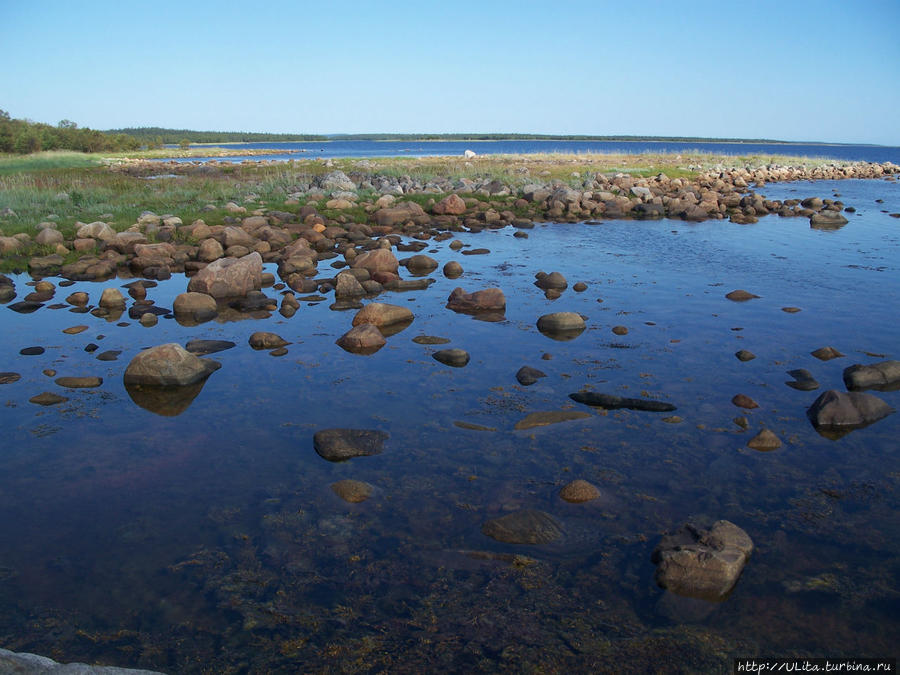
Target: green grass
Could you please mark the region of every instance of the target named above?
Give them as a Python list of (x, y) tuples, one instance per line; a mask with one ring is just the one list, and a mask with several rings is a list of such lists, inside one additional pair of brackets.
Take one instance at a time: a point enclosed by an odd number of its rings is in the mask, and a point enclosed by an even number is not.
[(25, 172), (61, 169), (71, 169), (91, 167), (102, 164), (102, 160), (99, 156), (71, 151), (49, 151), (27, 155), (0, 155), (0, 176)]

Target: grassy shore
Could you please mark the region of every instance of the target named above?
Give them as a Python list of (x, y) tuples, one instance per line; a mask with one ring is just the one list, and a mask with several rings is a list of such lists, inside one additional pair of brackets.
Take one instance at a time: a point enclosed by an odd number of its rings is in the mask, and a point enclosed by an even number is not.
[[(186, 222), (202, 217), (213, 225), (223, 212), (203, 212), (203, 206), (233, 200), (240, 203), (252, 196), (254, 208), (297, 209), (298, 205), (284, 206), (285, 199), (311, 177), (339, 169), (345, 172), (411, 177), (424, 182), (440, 178), (459, 179), (494, 179), (511, 186), (558, 181), (575, 186), (597, 173), (625, 172), (643, 177), (663, 173), (671, 177), (689, 178), (704, 170), (735, 167), (755, 168), (772, 164), (813, 166), (834, 160), (780, 156), (727, 156), (702, 153), (680, 154), (584, 154), (484, 155), (467, 160), (461, 157), (398, 157), (367, 159), (345, 158), (327, 160), (302, 158), (281, 162), (224, 164), (202, 171), (188, 166), (138, 161), (167, 157), (207, 156), (214, 154), (210, 148), (198, 148), (187, 152), (169, 150), (111, 155), (89, 155), (71, 152), (40, 153), (28, 156), (0, 156), (0, 209), (10, 208), (16, 215), (0, 218), (0, 232), (7, 237), (20, 232), (35, 234), (37, 224), (52, 218), (67, 235), (76, 221), (89, 222), (101, 219), (120, 231), (132, 225), (143, 210), (176, 214)], [(178, 175), (152, 179), (151, 175)]]

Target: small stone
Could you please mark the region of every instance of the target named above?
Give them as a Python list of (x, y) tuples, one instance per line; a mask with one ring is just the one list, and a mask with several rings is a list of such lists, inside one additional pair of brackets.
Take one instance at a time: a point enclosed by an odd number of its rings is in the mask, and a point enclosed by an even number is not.
[(69, 400), (68, 398), (51, 392), (44, 392), (29, 399), (29, 402), (44, 406), (49, 406), (61, 403)]
[(66, 300), (69, 304), (76, 306), (83, 306), (87, 304), (89, 300), (89, 295), (84, 292), (74, 292), (67, 297)]
[(754, 299), (761, 297), (742, 289), (738, 289), (728, 293), (725, 297), (730, 300), (737, 302), (742, 302)]
[(99, 301), (99, 306), (106, 309), (124, 309), (126, 304), (124, 298), (119, 290), (114, 288), (105, 288)]
[(789, 375), (794, 378), (794, 381), (789, 381), (785, 382), (786, 385), (798, 390), (805, 391), (811, 391), (818, 388), (819, 384), (808, 370), (804, 369), (795, 369), (787, 372)]
[(202, 356), (226, 350), (235, 347), (236, 343), (230, 341), (220, 340), (195, 339), (188, 342), (185, 346), (185, 350), (198, 356)]
[(155, 326), (158, 322), (158, 318), (156, 314), (152, 313), (144, 313), (139, 320), (140, 324), (145, 327), (150, 327)]
[(601, 496), (598, 488), (586, 480), (580, 479), (576, 479), (569, 483), (560, 490), (559, 496), (564, 500), (571, 503), (582, 503), (594, 500)]
[(802, 311), (801, 308), (790, 306), (786, 307), (782, 307), (781, 309), (783, 312), (790, 313), (797, 313), (801, 311)]
[(17, 373), (13, 372), (0, 372), (0, 384), (7, 384), (15, 382), (21, 379), (21, 375)]
[(538, 379), (546, 377), (546, 373), (534, 368), (527, 366), (523, 366), (517, 372), (515, 377), (520, 384), (524, 386), (529, 386), (537, 382)]
[(740, 361), (745, 362), (755, 359), (756, 355), (751, 352), (743, 349), (736, 352), (735, 355)]
[(106, 362), (111, 361), (115, 361), (122, 352), (119, 350), (110, 350), (99, 353), (95, 359)]
[(751, 398), (743, 394), (738, 394), (733, 397), (731, 401), (733, 405), (743, 408), (748, 409), (754, 409), (759, 407), (758, 403)]
[(537, 427), (544, 426), (581, 419), (586, 419), (593, 416), (585, 411), (564, 410), (566, 411), (549, 411), (535, 412), (528, 415), (513, 426), (515, 430), (525, 430)]
[(622, 336), (628, 334), (628, 330), (626, 326), (618, 325), (612, 328), (612, 332), (617, 335)]
[(320, 456), (329, 461), (336, 462), (362, 456), (368, 456), (381, 453), (385, 442), (390, 436), (385, 432), (376, 430), (336, 428), (321, 430), (314, 434), (313, 442), (315, 450)]
[(79, 326), (74, 326), (67, 328), (62, 331), (65, 334), (73, 335), (78, 334), (88, 329), (88, 325), (77, 325)]
[(586, 283), (584, 282), (578, 282), (573, 285), (573, 290), (577, 292), (582, 292), (586, 291), (588, 287)]
[(24, 355), (28, 356), (33, 355), (40, 355), (45, 353), (45, 349), (40, 346), (33, 346), (31, 347), (27, 347), (20, 350), (20, 355)]
[(683, 422), (683, 420), (680, 416), (674, 415), (675, 416), (670, 416), (662, 418), (663, 422), (671, 424), (677, 424)]
[(365, 482), (349, 479), (334, 482), (331, 486), (332, 490), (343, 500), (350, 503), (359, 503), (368, 499), (373, 493), (373, 486)]
[(836, 358), (844, 357), (845, 355), (829, 345), (815, 350), (811, 352), (811, 355), (820, 360), (827, 361)]
[(782, 443), (772, 431), (767, 429), (763, 429), (747, 442), (747, 446), (758, 451), (771, 451), (782, 447)]
[(433, 336), (421, 335), (413, 338), (412, 341), (417, 344), (428, 345), (447, 344), (451, 342), (450, 339), (438, 336)]
[(747, 430), (749, 427), (749, 419), (745, 416), (740, 416), (733, 419), (733, 421), (737, 426), (743, 430)]
[(288, 348), (284, 347), (274, 349), (269, 352), (269, 356), (278, 357), (286, 355), (288, 352)]
[(463, 367), (468, 364), (470, 357), (469, 353), (464, 350), (456, 348), (440, 350), (432, 354), (432, 357), (439, 362), (452, 367)]
[(249, 339), (249, 343), (252, 348), (256, 350), (267, 350), (285, 346), (290, 343), (275, 333), (269, 332), (264, 332), (260, 331), (252, 334)]

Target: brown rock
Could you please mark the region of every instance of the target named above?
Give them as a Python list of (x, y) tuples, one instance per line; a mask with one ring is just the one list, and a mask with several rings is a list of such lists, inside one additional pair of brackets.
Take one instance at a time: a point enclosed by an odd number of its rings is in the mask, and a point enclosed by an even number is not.
[(73, 335), (78, 334), (88, 329), (88, 325), (77, 325), (79, 326), (74, 326), (67, 328), (62, 331), (63, 333)]
[(434, 205), (432, 209), (433, 213), (440, 215), (461, 215), (465, 213), (466, 209), (466, 205), (464, 200), (456, 194), (451, 194), (446, 197)]
[(210, 359), (202, 359), (188, 352), (177, 343), (168, 343), (144, 350), (134, 357), (127, 367), (123, 378), (126, 385), (142, 385), (163, 387), (189, 385), (205, 379), (222, 365)]
[(589, 418), (593, 415), (584, 411), (563, 410), (565, 411), (548, 411), (531, 413), (517, 423), (513, 428), (517, 430), (523, 430), (569, 421)]
[(782, 443), (772, 431), (767, 429), (763, 429), (748, 441), (747, 446), (758, 451), (770, 451), (775, 450), (781, 447)]
[(820, 360), (827, 361), (836, 358), (844, 357), (845, 355), (829, 345), (815, 350), (810, 354)]
[(342, 499), (350, 503), (359, 503), (368, 499), (373, 493), (373, 486), (365, 482), (349, 479), (338, 481), (331, 485), (332, 490)]
[(731, 401), (735, 406), (747, 409), (754, 409), (760, 406), (751, 398), (743, 394), (738, 394), (733, 397)]
[(241, 258), (233, 258), (221, 259), (212, 262), (190, 279), (188, 286), (188, 291), (206, 293), (214, 298), (241, 297), (245, 296), (252, 290), (260, 290), (262, 286), (262, 259), (259, 253), (253, 252)]
[(69, 400), (68, 398), (51, 392), (44, 392), (29, 399), (29, 402), (44, 406), (54, 405)]
[(201, 322), (209, 320), (213, 318), (217, 315), (217, 304), (214, 298), (204, 293), (190, 292), (179, 294), (175, 299), (173, 305), (173, 311), (177, 318), (181, 319), (188, 317), (197, 322)]
[(563, 533), (558, 523), (549, 514), (536, 510), (526, 509), (509, 514), (505, 516), (487, 521), (483, 524), (481, 529), (482, 533), (491, 538), (504, 543), (535, 545), (551, 543), (562, 537)]
[(453, 290), (448, 298), (447, 307), (454, 311), (468, 313), (487, 311), (504, 311), (506, 306), (506, 300), (502, 290), (498, 288), (490, 288), (478, 291), (470, 294), (465, 292), (462, 288), (458, 287)]
[(354, 327), (335, 342), (346, 351), (353, 353), (368, 355), (376, 352), (387, 343), (381, 332), (377, 327), (371, 324), (361, 324)]
[(351, 268), (362, 268), (368, 270), (374, 280), (382, 281), (374, 276), (376, 273), (385, 272), (395, 274), (397, 273), (399, 266), (398, 260), (390, 250), (382, 248), (378, 248), (356, 256), (351, 263)]
[(103, 382), (102, 377), (90, 376), (85, 376), (83, 377), (61, 377), (56, 379), (55, 381), (57, 385), (67, 388), (93, 388), (101, 386)]
[(353, 327), (364, 324), (371, 324), (378, 327), (386, 326), (394, 324), (409, 323), (413, 321), (414, 317), (412, 311), (405, 307), (383, 303), (370, 303), (357, 312), (352, 322)]
[(249, 343), (252, 348), (257, 350), (272, 349), (291, 344), (275, 333), (269, 332), (264, 332), (260, 331), (252, 334), (249, 339)]
[(597, 499), (600, 495), (598, 488), (589, 482), (582, 479), (576, 479), (564, 486), (560, 491), (559, 496), (564, 500), (571, 503), (583, 503)]
[(728, 293), (725, 297), (730, 300), (737, 302), (741, 302), (746, 301), (753, 299), (761, 297), (742, 289), (738, 289)]

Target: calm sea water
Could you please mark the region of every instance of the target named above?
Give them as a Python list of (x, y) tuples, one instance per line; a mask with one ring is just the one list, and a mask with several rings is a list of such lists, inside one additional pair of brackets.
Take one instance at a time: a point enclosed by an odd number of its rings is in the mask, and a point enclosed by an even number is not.
[[(769, 198), (839, 195), (858, 210), (838, 232), (813, 231), (804, 219), (763, 218), (758, 224), (610, 221), (600, 225), (543, 223), (518, 240), (511, 229), (458, 235), (466, 245), (490, 248), (490, 255), (464, 257), (438, 242), (425, 251), (441, 262), (457, 258), (466, 271), (459, 280), (437, 279), (427, 291), (385, 294), (378, 299), (410, 307), (416, 321), (371, 357), (345, 353), (333, 341), (349, 328), (354, 313), (331, 311), (328, 302), (305, 302), (295, 316), (185, 327), (165, 317), (153, 328), (45, 307), (27, 316), (0, 307), (0, 371), (18, 371), (23, 379), (0, 387), (0, 646), (71, 660), (146, 667), (171, 672), (469, 671), (730, 670), (732, 656), (890, 656), (900, 635), (900, 414), (834, 441), (815, 433), (804, 413), (821, 390), (842, 387), (845, 366), (900, 357), (900, 219), (900, 187), (881, 180), (766, 185)], [(690, 519), (729, 519), (749, 532), (757, 547), (731, 597), (716, 606), (669, 596), (655, 585), (650, 555), (661, 535)], [(121, 382), (126, 364), (143, 347), (195, 338), (232, 339), (237, 347), (211, 356), (222, 363), (182, 415), (165, 417), (135, 404)], [(529, 412), (582, 408), (567, 397), (586, 386), (601, 392), (664, 399), (677, 405), (681, 424), (665, 423), (659, 414), (624, 410), (521, 432), (512, 427)], [(558, 519), (566, 535), (547, 546), (501, 545), (479, 532), (483, 521), (520, 508), (542, 509)], [(371, 427), (391, 434), (382, 454), (333, 465), (314, 453), (312, 434), (325, 427)], [(470, 291), (498, 285), (509, 299), (505, 320), (489, 323), (451, 312), (443, 306), (456, 285)], [(554, 341), (536, 331), (536, 318), (554, 310), (585, 314), (589, 329), (571, 342)], [(443, 366), (413, 336), (444, 336), (473, 357), (465, 369)], [(362, 504), (344, 504), (329, 487), (343, 477), (368, 481), (376, 493)], [(574, 477), (597, 484), (602, 498), (587, 504), (566, 504), (556, 493)], [(283, 358), (249, 349), (248, 336), (269, 329), (292, 342)], [(532, 283), (539, 270), (563, 272), (571, 287), (551, 301)], [(105, 381), (98, 389), (62, 390), (43, 370), (63, 375), (100, 375)], [(785, 446), (766, 454), (745, 445), (761, 426), (774, 430)], [(148, 297), (166, 308), (187, 285), (181, 276), (148, 291)], [(794, 368), (808, 368), (822, 385), (819, 391), (801, 392), (784, 385)], [(52, 304), (81, 289), (96, 302), (103, 288), (127, 283), (122, 279), (58, 289)], [(513, 375), (524, 364), (548, 374), (532, 387), (519, 387)], [(68, 396), (68, 402), (44, 409), (27, 401), (44, 390)], [(822, 363), (809, 353), (828, 344), (847, 356)], [(740, 287), (762, 297), (733, 304), (723, 296)], [(761, 406), (746, 412), (730, 403), (740, 392)], [(100, 362), (94, 355), (105, 350), (122, 350), (118, 361)], [(20, 348), (45, 346), (43, 356), (19, 356)], [(734, 357), (739, 348), (758, 355), (745, 364)], [(900, 391), (877, 395), (900, 408)], [(61, 332), (77, 323), (90, 328), (77, 336)], [(749, 432), (732, 422), (740, 414), (749, 418)], [(460, 428), (455, 422), (482, 425), (487, 431)], [(570, 289), (577, 280), (589, 284), (582, 294)], [(29, 277), (18, 276), (20, 299)]]
[[(351, 157), (428, 156), (461, 156), (467, 149), (482, 154), (585, 153), (708, 153), (744, 156), (762, 154), (775, 154), (819, 158), (824, 157), (851, 161), (900, 162), (900, 148), (887, 146), (788, 143), (784, 144), (742, 143), (632, 141), (626, 142), (525, 140), (519, 141), (414, 141), (407, 142), (383, 141), (353, 141), (262, 143), (225, 143), (216, 145), (223, 148), (289, 150), (296, 151), (297, 155), (274, 154), (253, 156), (253, 159), (286, 160), (292, 158), (320, 157), (324, 158)], [(220, 160), (242, 161), (248, 158), (243, 155), (230, 158), (214, 158)], [(203, 157), (175, 161), (203, 161)]]

